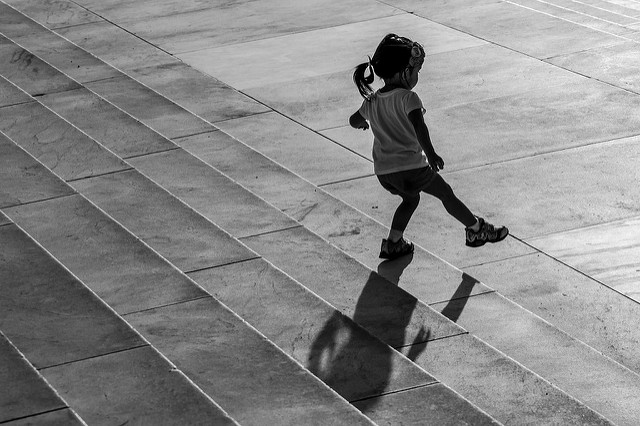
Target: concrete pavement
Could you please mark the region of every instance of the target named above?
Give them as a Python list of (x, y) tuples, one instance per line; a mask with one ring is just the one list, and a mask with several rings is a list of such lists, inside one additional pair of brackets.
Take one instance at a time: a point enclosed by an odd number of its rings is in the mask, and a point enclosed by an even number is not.
[[(576, 2), (561, 0), (388, 1), (350, 0), (234, 2), (3, 0), (0, 4), (0, 139), (3, 187), (0, 193), (1, 268), (0, 356), (22, 373), (5, 375), (17, 392), (0, 393), (0, 422), (120, 423), (209, 424), (383, 424), (634, 424), (640, 413), (640, 272), (638, 158), (640, 76), (636, 76), (640, 21), (640, 4), (630, 0)], [(370, 133), (351, 130), (345, 120), (361, 103), (350, 74), (388, 31), (420, 40), (428, 54), (417, 88), (436, 149), (445, 160), (444, 177), (473, 211), (512, 230), (505, 242), (473, 250), (464, 246), (463, 229), (434, 201), (425, 196), (406, 233), (419, 247), (412, 258), (380, 263), (377, 250), (398, 200), (381, 189), (371, 171)]]

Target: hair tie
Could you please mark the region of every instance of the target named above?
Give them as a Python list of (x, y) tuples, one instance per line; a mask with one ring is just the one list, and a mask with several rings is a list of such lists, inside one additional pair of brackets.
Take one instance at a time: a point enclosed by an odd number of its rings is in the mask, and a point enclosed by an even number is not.
[(413, 42), (411, 49), (411, 56), (409, 60), (409, 65), (412, 67), (422, 64), (424, 62), (425, 54), (423, 47), (417, 42)]
[(368, 59), (367, 68), (369, 73), (369, 77), (365, 77), (365, 81), (369, 83), (373, 82), (374, 76), (374, 69), (371, 61), (372, 61), (371, 57), (369, 55), (368, 57), (369, 61)]

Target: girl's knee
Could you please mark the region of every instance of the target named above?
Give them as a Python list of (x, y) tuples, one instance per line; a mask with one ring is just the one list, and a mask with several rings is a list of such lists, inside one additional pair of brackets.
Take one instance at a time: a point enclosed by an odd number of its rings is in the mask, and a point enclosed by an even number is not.
[(403, 196), (403, 200), (402, 203), (409, 206), (416, 207), (417, 207), (420, 201), (420, 195), (418, 194), (415, 196)]
[(425, 192), (438, 198), (442, 200), (446, 200), (451, 199), (456, 197), (451, 186), (438, 175), (436, 179), (425, 189)]

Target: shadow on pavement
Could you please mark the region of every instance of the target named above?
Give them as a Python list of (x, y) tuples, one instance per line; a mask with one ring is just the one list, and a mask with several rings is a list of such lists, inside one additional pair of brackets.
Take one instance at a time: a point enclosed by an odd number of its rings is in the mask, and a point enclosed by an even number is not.
[[(349, 319), (337, 311), (325, 323), (313, 342), (307, 364), (307, 368), (341, 395), (351, 402), (357, 401), (357, 407), (365, 414), (373, 410), (379, 401), (376, 397), (386, 392), (392, 373), (393, 356), (397, 356), (391, 347), (380, 345), (371, 345), (371, 339), (364, 333), (348, 325)], [(383, 261), (378, 267), (378, 272), (371, 272), (356, 303), (353, 319), (356, 323), (387, 344), (396, 348), (405, 346), (406, 330), (418, 300), (407, 294), (400, 294), (395, 287), (398, 283), (401, 275), (413, 259), (412, 255), (392, 261)], [(422, 327), (416, 336), (414, 343), (424, 342), (429, 339), (430, 331)], [(408, 353), (414, 361), (426, 345), (416, 345), (422, 349)]]
[(475, 285), (479, 283), (479, 281), (465, 273), (463, 273), (461, 282), (448, 303), (441, 312), (444, 316), (455, 322), (458, 320), (462, 312)]

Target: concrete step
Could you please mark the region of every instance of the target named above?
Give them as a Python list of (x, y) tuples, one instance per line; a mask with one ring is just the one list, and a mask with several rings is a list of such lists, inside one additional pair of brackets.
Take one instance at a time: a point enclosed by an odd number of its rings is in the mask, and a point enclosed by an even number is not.
[[(384, 235), (386, 231), (378, 222), (363, 220), (361, 215), (299, 178), (290, 172), (277, 167), (267, 159), (220, 132), (179, 139), (176, 142), (232, 177), (281, 209), (296, 217), (307, 227), (340, 247), (373, 269), (380, 263), (372, 249), (363, 251), (363, 247), (377, 247), (376, 235)], [(444, 302), (450, 299), (461, 298), (489, 291), (484, 285), (466, 286), (472, 289), (460, 294), (451, 293), (453, 288), (464, 287), (460, 282), (461, 272), (457, 273), (457, 284), (452, 270), (446, 274), (447, 268), (443, 262), (434, 272), (434, 259), (421, 261), (419, 266), (415, 259), (403, 274), (402, 286), (419, 299), (429, 303)], [(429, 286), (425, 288), (424, 281), (425, 276), (439, 276), (439, 280), (429, 280)], [(574, 364), (574, 360), (567, 356), (565, 360), (565, 369)], [(273, 188), (286, 188), (286, 198)], [(535, 371), (546, 377), (547, 370), (536, 367)], [(616, 367), (614, 362), (613, 369), (626, 376), (624, 368)], [(241, 166), (250, 157), (251, 169)], [(604, 394), (605, 398), (599, 405), (605, 407), (610, 403)], [(548, 324), (538, 319), (538, 324), (545, 329)], [(637, 385), (630, 384), (628, 389), (633, 393)], [(567, 386), (560, 385), (554, 378), (553, 382), (567, 391)], [(508, 311), (521, 310), (516, 305)], [(573, 297), (579, 297), (581, 293), (574, 291)], [(623, 334), (616, 338), (626, 339), (627, 335)], [(276, 264), (288, 271), (285, 267), (271, 259)], [(615, 321), (625, 321), (622, 316)], [(597, 389), (586, 385), (585, 389)], [(449, 383), (440, 373), (439, 377)], [(553, 352), (547, 356), (557, 356)], [(594, 395), (584, 395), (590, 399)], [(331, 303), (338, 304), (327, 297)], [(332, 221), (325, 218), (333, 217)], [(590, 370), (594, 367), (584, 367)], [(298, 278), (302, 283), (307, 282)], [(520, 355), (515, 359), (521, 360)], [(286, 241), (286, 237), (279, 240)]]
[(74, 191), (64, 183), (61, 179), (54, 175), (45, 167), (22, 149), (14, 144), (10, 139), (0, 132), (0, 161), (2, 165), (0, 169), (3, 185), (0, 191), (0, 208), (33, 202), (72, 194)]
[[(189, 203), (207, 217), (241, 235), (249, 235), (251, 232), (273, 234), (274, 228), (266, 230), (260, 224), (262, 218), (272, 216), (268, 205), (252, 202), (247, 210), (247, 204), (240, 201), (250, 198), (251, 194), (242, 192), (241, 188), (212, 169), (208, 169), (196, 159), (181, 151), (177, 150), (131, 159), (130, 161), (139, 170), (156, 180), (185, 202)], [(409, 325), (404, 314), (394, 321), (398, 326), (389, 331), (389, 317), (376, 316), (375, 312), (371, 312), (367, 323), (366, 316), (354, 315), (352, 305), (357, 296), (349, 293), (350, 301), (338, 305), (347, 314), (374, 333), (384, 330), (387, 334), (382, 336), (386, 342), (401, 347), (405, 345), (404, 341), (399, 342), (393, 330), (402, 330)], [(105, 204), (105, 208), (116, 208), (112, 202), (123, 192), (122, 185), (131, 186), (120, 179), (117, 174), (103, 177), (110, 183), (101, 185), (104, 189), (98, 191), (84, 186), (87, 181), (77, 182), (79, 190), (100, 205)], [(452, 329), (443, 318), (434, 319), (427, 307), (421, 304), (421, 314), (413, 316), (418, 319), (409, 327), (411, 335), (406, 344), (424, 332), (424, 326), (421, 322), (428, 318), (428, 322), (435, 322), (441, 325), (430, 325), (433, 333), (431, 339), (438, 339), (452, 335), (459, 335), (465, 331)], [(156, 207), (140, 202), (153, 191), (148, 185), (140, 186), (138, 197), (134, 194), (128, 195), (129, 203), (142, 204), (141, 211), (151, 212), (160, 210), (171, 204), (170, 199), (157, 195), (148, 198)], [(416, 303), (415, 299), (405, 296), (403, 301), (393, 297), (393, 293), (385, 299), (390, 300), (388, 309), (392, 311), (398, 307)], [(167, 234), (166, 239), (179, 235), (179, 230), (166, 229), (168, 221), (162, 219), (161, 226), (155, 228), (155, 232), (163, 232)], [(110, 212), (119, 220), (126, 220), (127, 212), (132, 211), (133, 206), (129, 204), (119, 208), (119, 213)], [(384, 288), (385, 279), (375, 277), (370, 280), (374, 288)], [(257, 226), (239, 226), (236, 220), (239, 214), (244, 216), (241, 223), (252, 222)], [(553, 400), (566, 402), (557, 390), (552, 390)], [(532, 378), (549, 395), (548, 385), (538, 379)], [(222, 196), (233, 187), (236, 193), (234, 197)], [(292, 225), (280, 219), (281, 227), (289, 230)], [(337, 289), (333, 288), (332, 293), (345, 293), (345, 288)], [(131, 229), (137, 229), (140, 225), (124, 225)], [(247, 262), (237, 262), (241, 270)], [(220, 199), (224, 199), (227, 206), (220, 206)], [(101, 200), (97, 200), (93, 194), (98, 192)], [(568, 404), (578, 405), (569, 398)], [(217, 188), (219, 192), (212, 192), (209, 188)], [(239, 200), (239, 204), (234, 204), (229, 200)], [(332, 304), (336, 297), (329, 293), (328, 297), (333, 297)], [(581, 413), (580, 422), (586, 421)], [(187, 248), (181, 248), (179, 252), (184, 252)], [(479, 344), (471, 340), (470, 345)], [(311, 287), (313, 291), (318, 291), (316, 287)], [(420, 339), (415, 343), (424, 343)], [(144, 233), (136, 230), (137, 234)], [(513, 413), (513, 408), (508, 409)]]
[[(38, 200), (4, 209), (6, 214), (29, 228), (49, 246), (80, 266), (80, 273), (94, 285), (104, 298), (129, 315), (125, 319), (146, 335), (143, 339), (81, 282), (5, 216), (4, 225), (0, 226), (2, 262), (2, 315), (0, 327), (53, 386), (89, 424), (119, 421), (168, 421), (192, 424), (230, 424), (234, 423), (211, 398), (222, 402), (226, 410), (247, 424), (259, 424), (265, 420), (281, 424), (312, 424), (320, 419), (325, 424), (341, 424), (346, 420), (354, 424), (371, 424), (359, 412), (194, 283), (162, 260), (137, 239), (132, 237), (79, 195), (44, 197), (46, 208)], [(92, 247), (101, 253), (92, 252), (91, 261), (102, 260), (92, 267), (82, 261), (87, 259), (86, 249)], [(116, 260), (124, 256), (133, 268), (126, 270)], [(175, 346), (171, 342), (175, 327), (182, 328)], [(16, 163), (16, 155), (2, 155), (3, 161)], [(158, 287), (158, 274), (165, 280), (166, 292)], [(199, 325), (207, 328), (193, 334), (195, 318)], [(140, 282), (145, 276), (147, 280), (146, 295)], [(211, 345), (212, 341), (226, 341), (224, 345)], [(87, 245), (76, 247), (84, 238)], [(29, 167), (24, 161), (17, 169)], [(166, 360), (167, 354), (176, 364)]]
[[(284, 216), (275, 209), (265, 209), (261, 209), (267, 214), (262, 216), (262, 220), (269, 226), (274, 227), (272, 226), (284, 225), (285, 227), (294, 225), (294, 222)], [(83, 96), (86, 100), (86, 98), (90, 98), (90, 102), (95, 102), (97, 97), (92, 95), (91, 92), (86, 91), (83, 89), (76, 90), (64, 92), (64, 95), (67, 100), (69, 99), (69, 95), (71, 92), (71, 100), (78, 96)], [(350, 394), (352, 401), (360, 398), (369, 398), (377, 395), (375, 391), (372, 392), (365, 387), (358, 389), (359, 394)], [(455, 401), (459, 401), (458, 405), (454, 411), (465, 413), (465, 410), (460, 410), (460, 407), (466, 406), (471, 408), (467, 410), (474, 416), (478, 415), (478, 411), (474, 409), (467, 403), (463, 400), (459, 398), (454, 398)], [(440, 395), (443, 392), (449, 396), (441, 398), (441, 401), (445, 401), (451, 398), (452, 395), (456, 395), (447, 390), (445, 387), (441, 386), (434, 386), (430, 391)], [(200, 269), (206, 267), (201, 264), (196, 263), (188, 267), (182, 264), (174, 258), (172, 260), (180, 266), (189, 270), (193, 269), (195, 270)], [(226, 195), (231, 196), (240, 196), (243, 194), (239, 191), (240, 187), (236, 185), (235, 186), (227, 185), (230, 192)], [(9, 117), (8, 120), (12, 125), (10, 129), (14, 129), (15, 131), (14, 137), (24, 136), (24, 133), (20, 133), (20, 129), (24, 128), (21, 126), (17, 126), (14, 124), (15, 120), (11, 120)], [(248, 223), (245, 225), (252, 225), (248, 227), (249, 231), (253, 230), (261, 232), (268, 231), (270, 228), (256, 228), (254, 223)], [(101, 135), (98, 131), (92, 132), (92, 127), (88, 129), (88, 131), (93, 133), (97, 137), (101, 137), (101, 140), (106, 137), (109, 137), (103, 133)], [(253, 210), (255, 213), (256, 202), (252, 201), (249, 205), (245, 206), (245, 210), (248, 206), (249, 209), (247, 211)], [(80, 125), (86, 126), (86, 125), (91, 123), (91, 121), (87, 121), (85, 115), (85, 121), (81, 121), (76, 115), (76, 122), (80, 121)], [(224, 258), (223, 256), (222, 263), (233, 261), (238, 261), (234, 258)], [(212, 177), (214, 171), (207, 166), (203, 168), (209, 171), (208, 177)], [(97, 101), (103, 104), (103, 106), (100, 110), (103, 111), (107, 108), (103, 100), (100, 99)], [(277, 211), (280, 219), (275, 221), (269, 219), (276, 216), (274, 216)], [(85, 143), (88, 144), (96, 145), (94, 141), (89, 140), (87, 137)], [(444, 407), (448, 410), (444, 415), (446, 417), (450, 416), (451, 411), (448, 407)], [(426, 376), (425, 377), (429, 381), (424, 384), (429, 384), (434, 382), (432, 378)], [(248, 197), (245, 195), (242, 199), (249, 200), (256, 200), (258, 199)], [(63, 126), (66, 124), (63, 120), (57, 120), (59, 121), (58, 125)], [(19, 104), (9, 107), (12, 108), (19, 108), (24, 104)], [(414, 410), (409, 412), (413, 415), (421, 415)], [(228, 254), (227, 250), (220, 250), (221, 246), (216, 250)], [(31, 103), (28, 105), (35, 107), (40, 105), (36, 103)], [(19, 81), (22, 84), (28, 86), (31, 82), (26, 83)], [(72, 115), (72, 110), (66, 112), (67, 115)], [(235, 226), (238, 231), (243, 228)], [(413, 387), (417, 385), (414, 383), (408, 387)], [(181, 233), (179, 230), (176, 235), (180, 235)], [(208, 184), (212, 183), (209, 178)], [(55, 108), (55, 97), (53, 103)], [(117, 116), (112, 114), (112, 118)], [(28, 138), (30, 134), (27, 130)], [(15, 49), (21, 49), (16, 46)], [(244, 232), (247, 232), (247, 229), (244, 229)], [(385, 416), (390, 417), (390, 415), (388, 414)], [(40, 66), (44, 66), (44, 64), (40, 64)], [(405, 389), (408, 385), (404, 385)], [(115, 110), (112, 107), (111, 111)], [(217, 180), (222, 181), (222, 178)], [(416, 390), (415, 392), (422, 392)], [(59, 111), (62, 108), (58, 108)], [(204, 163), (201, 163), (203, 167)], [(223, 246), (227, 246), (224, 243)], [(482, 417), (481, 413), (479, 417)], [(68, 102), (65, 103), (68, 105)], [(47, 127), (51, 127), (50, 125)], [(235, 215), (232, 217), (236, 217)], [(386, 351), (388, 352), (388, 348)]]
[[(356, 228), (351, 228), (354, 229)], [(347, 231), (349, 231), (348, 229)], [(343, 234), (343, 236), (344, 236), (344, 235)], [(464, 280), (463, 279), (463, 281), (464, 281)]]
[(6, 337), (1, 331), (0, 334), (0, 364), (4, 367), (0, 371), (0, 381), (4, 384), (0, 393), (0, 423), (16, 424), (20, 422), (33, 422), (33, 424), (45, 424), (44, 417), (53, 424), (79, 425), (84, 424), (44, 379), (38, 372)]
[[(109, 422), (144, 421), (153, 422), (168, 421), (208, 424), (211, 420), (224, 424), (235, 424), (222, 410), (182, 375), (173, 373), (176, 369), (147, 344), (141, 337), (88, 290), (71, 274), (15, 225), (0, 226), (2, 259), (1, 272), (2, 311), (0, 327), (7, 336), (78, 415), (90, 424), (100, 424)], [(58, 413), (64, 417), (70, 413)]]
[[(219, 215), (216, 216), (215, 221), (221, 221), (230, 227), (233, 222), (234, 217), (229, 215), (227, 212), (226, 216), (226, 220)], [(137, 159), (132, 159), (132, 161), (137, 161), (142, 168), (145, 164), (151, 163), (153, 165), (154, 159), (148, 160), (144, 157), (141, 157)], [(188, 194), (191, 190), (189, 185), (184, 185), (184, 175), (182, 180), (176, 180), (176, 182), (180, 182), (173, 186), (174, 191), (176, 188), (176, 186), (183, 185), (184, 188), (187, 188), (182, 192)], [(165, 153), (164, 155), (154, 156), (152, 157), (156, 158), (169, 157), (169, 158), (174, 157), (179, 154), (173, 155), (170, 153)], [(162, 171), (162, 168), (158, 169), (156, 167), (156, 174), (160, 171), (159, 175), (154, 177), (159, 178), (166, 173), (167, 169), (165, 167), (165, 171)], [(216, 206), (218, 203), (211, 199), (211, 192), (209, 198), (202, 198), (205, 200), (209, 200), (209, 206)], [(422, 326), (418, 326), (420, 327), (415, 327), (414, 332), (419, 332), (422, 330)], [(191, 201), (193, 202), (197, 198), (191, 197)], [(203, 205), (207, 203), (200, 203), (201, 210)], [(555, 395), (558, 394), (557, 390), (556, 392), (551, 392)], [(145, 172), (150, 173), (150, 171), (148, 170)], [(544, 383), (541, 387), (545, 387)], [(210, 172), (209, 175), (210, 175), (214, 174)], [(152, 166), (151, 169), (155, 169)], [(202, 169), (201, 165), (199, 168)], [(393, 343), (392, 341), (388, 343)], [(220, 182), (220, 179), (217, 180)], [(211, 176), (209, 176), (210, 180)], [(169, 184), (165, 182), (165, 184)], [(248, 197), (244, 197), (245, 199)], [(157, 159), (156, 162), (157, 164)], [(215, 210), (217, 209), (212, 209)], [(420, 343), (422, 342), (417, 342)], [(579, 407), (578, 410), (579, 412)]]
[[(114, 172), (132, 168), (123, 161), (87, 135), (38, 102), (33, 101), (9, 106), (2, 107), (2, 116), (0, 116), (0, 130), (25, 149), (39, 161), (63, 179), (67, 181)], [(12, 85), (2, 77), (0, 72), (0, 89), (4, 90)]]
[[(137, 172), (127, 172), (74, 182), (77, 190), (185, 273), (195, 277), (225, 265), (239, 265), (256, 274), (263, 269), (260, 265), (246, 262), (259, 259), (257, 255), (218, 230), (214, 225)], [(346, 332), (358, 344), (345, 347), (343, 356), (353, 373), (322, 378), (347, 400), (354, 401), (402, 391), (425, 392), (420, 387), (436, 383), (433, 378), (400, 355), (370, 336), (346, 318), (341, 321)], [(321, 324), (338, 315), (335, 311), (290, 280), (281, 275), (279, 281), (272, 282), (268, 289), (276, 285), (284, 287), (287, 297), (280, 297), (281, 309), (269, 309), (271, 316), (245, 319), (309, 369), (309, 359), (315, 359), (318, 349), (314, 348), (312, 340)], [(445, 387), (436, 386), (429, 392), (445, 392), (450, 396), (440, 401), (454, 401), (456, 409), (451, 411), (450, 404), (441, 407), (436, 404), (419, 409), (405, 410), (395, 414), (424, 416), (428, 413), (436, 419), (431, 410), (436, 410), (447, 416), (454, 412), (475, 416), (479, 412)], [(264, 299), (249, 293), (233, 310), (249, 303), (265, 303)], [(148, 164), (168, 156), (160, 154), (135, 158)], [(286, 318), (301, 317), (300, 307), (307, 307), (303, 314), (307, 319), (295, 324), (287, 323)], [(196, 279), (199, 284), (212, 291), (217, 288), (215, 281), (208, 280), (206, 285)], [(366, 412), (376, 422), (378, 413)], [(261, 216), (262, 210), (254, 210), (252, 215)], [(206, 199), (215, 206), (219, 199)], [(362, 379), (354, 381), (354, 372)], [(182, 153), (180, 161), (184, 162), (186, 154)], [(283, 226), (290, 229), (290, 224), (284, 222)], [(482, 415), (474, 421), (482, 421)], [(390, 362), (393, 368), (385, 367)], [(392, 410), (384, 415), (391, 416)]]

